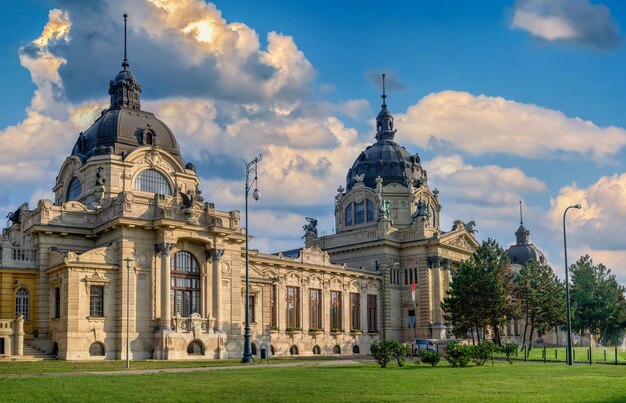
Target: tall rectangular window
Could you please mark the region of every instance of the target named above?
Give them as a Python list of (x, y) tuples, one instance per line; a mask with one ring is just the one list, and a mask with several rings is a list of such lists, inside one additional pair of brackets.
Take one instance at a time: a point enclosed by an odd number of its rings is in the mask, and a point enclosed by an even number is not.
[(276, 285), (272, 285), (270, 288), (270, 326), (273, 328), (277, 328), (277, 302), (276, 289)]
[(309, 308), (310, 318), (309, 329), (321, 329), (322, 327), (321, 299), (321, 289), (309, 289)]
[(330, 300), (331, 312), (331, 330), (336, 329), (342, 329), (342, 293), (339, 291), (331, 291), (330, 294), (331, 302)]
[(291, 329), (300, 328), (300, 316), (299, 293), (299, 287), (286, 287), (286, 327)]
[(367, 199), (366, 201), (367, 209), (367, 221), (369, 222), (374, 221), (374, 204), (371, 200)]
[(252, 323), (256, 322), (255, 313), (255, 296), (249, 296), (249, 321)]
[(350, 293), (350, 310), (351, 330), (361, 330), (360, 317), (360, 293)]
[(61, 316), (61, 291), (60, 287), (55, 287), (54, 290), (54, 318), (60, 318)]
[(356, 203), (354, 204), (355, 208), (355, 224), (362, 224), (364, 223), (365, 215), (365, 204), (366, 203), (362, 202), (360, 203)]
[(367, 308), (368, 328), (368, 332), (377, 332), (377, 295), (367, 295)]
[(103, 317), (104, 315), (103, 307), (104, 303), (103, 298), (104, 300), (104, 286), (98, 285), (90, 285), (90, 316), (95, 317)]
[(351, 226), (353, 223), (353, 207), (352, 209), (353, 204), (351, 203), (346, 207), (345, 212), (345, 225), (347, 226)]

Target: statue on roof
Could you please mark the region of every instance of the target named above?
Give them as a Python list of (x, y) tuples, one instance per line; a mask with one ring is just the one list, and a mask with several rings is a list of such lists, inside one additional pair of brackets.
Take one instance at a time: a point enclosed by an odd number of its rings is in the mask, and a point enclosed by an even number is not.
[(318, 221), (317, 219), (309, 217), (305, 217), (306, 221), (307, 219), (308, 224), (303, 225), (303, 229), (305, 233), (302, 237), (302, 238), (311, 237), (309, 236), (315, 237), (319, 236), (318, 235), (317, 227)]

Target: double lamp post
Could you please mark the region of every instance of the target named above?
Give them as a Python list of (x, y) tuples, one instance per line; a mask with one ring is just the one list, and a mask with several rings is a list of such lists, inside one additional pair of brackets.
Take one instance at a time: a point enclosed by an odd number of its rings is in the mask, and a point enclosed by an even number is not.
[(566, 359), (567, 365), (572, 365), (572, 346), (571, 323), (570, 297), (569, 288), (567, 253), (566, 225), (566, 215), (569, 209), (575, 208), (576, 209), (581, 209), (581, 204), (575, 204), (577, 205), (572, 205), (566, 208), (563, 215), (563, 225), (564, 247), (565, 271), (566, 299), (566, 310), (567, 332), (567, 342)]

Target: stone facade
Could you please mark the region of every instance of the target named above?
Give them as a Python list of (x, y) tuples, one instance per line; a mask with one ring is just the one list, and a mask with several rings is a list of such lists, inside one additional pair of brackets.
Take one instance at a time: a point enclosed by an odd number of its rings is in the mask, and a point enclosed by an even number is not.
[[(174, 135), (164, 123), (140, 108), (140, 87), (124, 61), (122, 70), (110, 84), (111, 104), (85, 133), (80, 133), (70, 156), (63, 162), (53, 188), (55, 200), (42, 200), (32, 209), (25, 203), (11, 217), (11, 225), (3, 230), (0, 269), (0, 355), (21, 355), (26, 344), (68, 360), (126, 359), (126, 336), (130, 341), (128, 356), (132, 359), (182, 359), (241, 358), (243, 351), (245, 313), (246, 229), (241, 227), (239, 211), (222, 211), (202, 199), (194, 165), (183, 161)], [(431, 191), (417, 155), (410, 155), (394, 141), (393, 118), (384, 105), (377, 119), (376, 143), (364, 151), (348, 174), (346, 189), (340, 188), (336, 197), (336, 234), (318, 238), (315, 219), (309, 219), (304, 249), (272, 255), (249, 251), (251, 342), (254, 355), (265, 349), (277, 356), (367, 354), (372, 342), (386, 337), (404, 341), (417, 337), (446, 338), (449, 334), (440, 306), (458, 263), (469, 256), (477, 245), (472, 226), (457, 221), (451, 231), (443, 232), (440, 228), (438, 190)], [(416, 301), (412, 300), (411, 286), (416, 283)]]

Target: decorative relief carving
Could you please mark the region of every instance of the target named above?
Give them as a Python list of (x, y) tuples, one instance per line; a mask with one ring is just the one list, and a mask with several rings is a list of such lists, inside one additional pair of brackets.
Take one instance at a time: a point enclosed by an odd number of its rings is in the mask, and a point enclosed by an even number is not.
[(162, 256), (168, 256), (171, 252), (172, 249), (174, 245), (173, 243), (163, 243), (159, 245), (158, 248), (159, 251)]
[(220, 268), (221, 273), (224, 275), (230, 275), (231, 273), (231, 265), (227, 262), (221, 262), (219, 266)]

